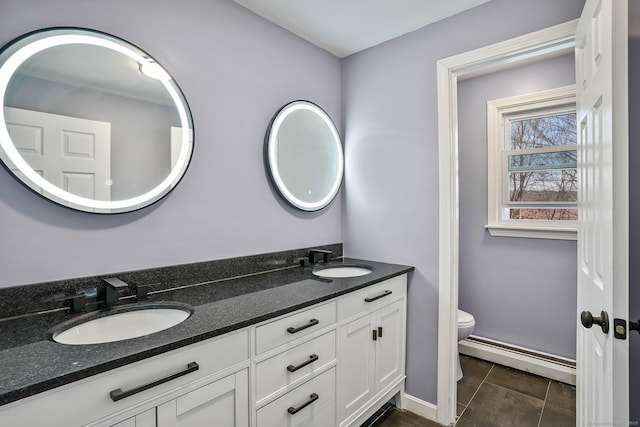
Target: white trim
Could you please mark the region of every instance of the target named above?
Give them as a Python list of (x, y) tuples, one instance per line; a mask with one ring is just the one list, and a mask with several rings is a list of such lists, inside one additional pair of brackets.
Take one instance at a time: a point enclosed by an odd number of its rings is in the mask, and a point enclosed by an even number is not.
[(489, 232), (491, 236), (502, 237), (513, 237), (536, 238), (562, 240), (577, 240), (577, 230), (569, 228), (532, 227), (517, 225), (486, 225), (485, 227)]
[(458, 198), (457, 83), (460, 78), (489, 73), (506, 68), (515, 63), (521, 63), (565, 52), (572, 52), (575, 41), (576, 20), (482, 48), (439, 60), (437, 64), (438, 102), (439, 174), (439, 286), (437, 422), (445, 426), (455, 422), (457, 401), (456, 362), (457, 329), (459, 220), (458, 213)]
[[(575, 360), (569, 359), (554, 355), (510, 344), (508, 344), (504, 347), (494, 346), (489, 343), (485, 343), (467, 340), (459, 341), (459, 353), (463, 354), (541, 376), (572, 385), (576, 385), (576, 375)], [(548, 360), (545, 356), (550, 356), (554, 358), (567, 361), (566, 364), (558, 363)], [(505, 344), (498, 341), (488, 339), (483, 337), (483, 340), (494, 342), (499, 345)], [(526, 353), (538, 354), (538, 357)]]
[(421, 416), (429, 420), (433, 421), (437, 421), (437, 407), (430, 403), (405, 393), (404, 396), (406, 406), (402, 408)]

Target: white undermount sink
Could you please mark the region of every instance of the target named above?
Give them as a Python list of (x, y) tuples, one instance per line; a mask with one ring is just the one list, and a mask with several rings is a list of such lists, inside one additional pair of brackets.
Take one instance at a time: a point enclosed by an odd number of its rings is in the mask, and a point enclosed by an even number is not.
[(170, 328), (186, 320), (192, 312), (185, 308), (153, 306), (136, 309), (132, 311), (117, 311), (101, 317), (92, 317), (86, 321), (66, 328), (62, 327), (60, 331), (54, 332), (52, 336), (53, 340), (59, 343), (71, 345), (80, 345), (106, 343), (134, 338), (143, 336)]
[(345, 264), (341, 265), (322, 267), (314, 270), (312, 273), (317, 276), (327, 278), (346, 278), (363, 276), (371, 273), (372, 269), (368, 267), (359, 265), (349, 265)]

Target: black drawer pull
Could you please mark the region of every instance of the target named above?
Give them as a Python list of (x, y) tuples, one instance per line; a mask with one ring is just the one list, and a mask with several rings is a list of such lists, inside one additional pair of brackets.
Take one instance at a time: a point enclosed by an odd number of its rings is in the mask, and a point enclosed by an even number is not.
[(188, 364), (186, 369), (168, 376), (151, 382), (135, 388), (125, 391), (120, 390), (122, 389), (117, 389), (110, 392), (111, 399), (115, 402), (133, 395), (170, 381), (195, 371), (199, 370), (199, 366), (196, 362), (192, 362)]
[(372, 302), (379, 299), (387, 296), (392, 294), (392, 291), (388, 290), (386, 290), (381, 294), (374, 297), (369, 297), (365, 298), (365, 302)]
[(296, 408), (294, 407), (289, 407), (288, 409), (288, 413), (292, 415), (296, 414), (298, 412), (303, 409), (307, 406), (314, 402), (319, 398), (318, 394), (314, 393), (313, 393), (311, 394), (310, 395), (310, 399), (306, 401), (306, 402)]
[(308, 360), (296, 366), (292, 365), (288, 365), (287, 370), (290, 372), (295, 372), (300, 369), (318, 360), (319, 359), (318, 355), (314, 354), (311, 354), (309, 360)]
[(319, 320), (315, 319), (311, 319), (308, 324), (298, 327), (291, 327), (287, 328), (287, 332), (291, 334), (294, 334), (308, 328), (319, 324)]

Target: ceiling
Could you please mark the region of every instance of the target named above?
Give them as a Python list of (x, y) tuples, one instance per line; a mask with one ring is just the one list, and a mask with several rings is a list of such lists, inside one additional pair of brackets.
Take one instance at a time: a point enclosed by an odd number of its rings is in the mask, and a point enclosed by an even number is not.
[(341, 58), (392, 39), (489, 1), (490, 0), (232, 0), (257, 14)]

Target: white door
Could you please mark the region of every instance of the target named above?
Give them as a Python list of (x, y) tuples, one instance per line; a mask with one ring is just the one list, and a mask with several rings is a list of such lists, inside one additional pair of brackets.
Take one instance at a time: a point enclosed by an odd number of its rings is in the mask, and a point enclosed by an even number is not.
[[(578, 234), (578, 299), (577, 304), (579, 316), (584, 312), (577, 328), (577, 422), (579, 426), (596, 425), (629, 425), (628, 376), (628, 341), (614, 338), (614, 318), (628, 319), (628, 169), (627, 0), (587, 0), (576, 32), (576, 72), (578, 140), (580, 184)], [(582, 325), (591, 323), (587, 311), (595, 318), (594, 322), (602, 323), (601, 312), (607, 313), (609, 324), (607, 333), (598, 323), (589, 328)]]
[[(15, 108), (4, 107), (8, 131), (19, 152), (32, 168), (48, 181), (67, 192), (83, 197), (99, 200), (111, 200), (110, 176), (111, 172), (111, 138), (110, 123)], [(12, 169), (16, 173), (20, 172)]]

